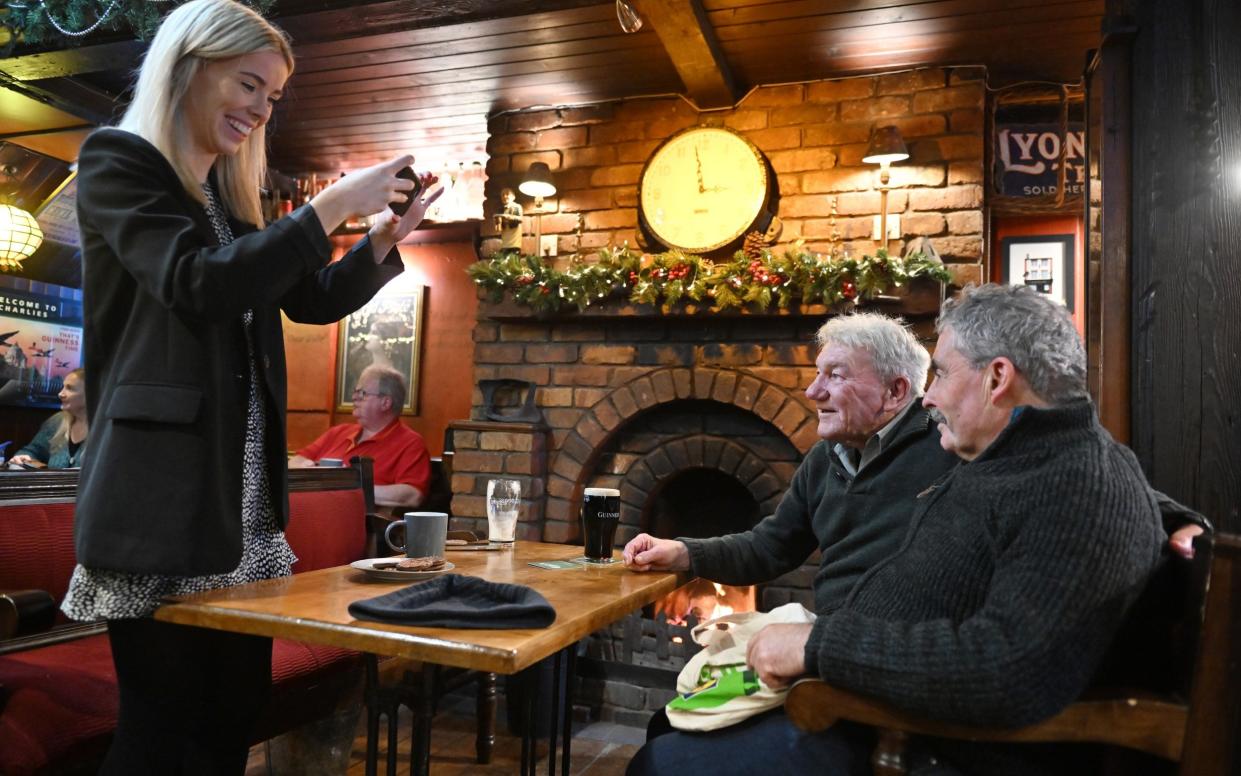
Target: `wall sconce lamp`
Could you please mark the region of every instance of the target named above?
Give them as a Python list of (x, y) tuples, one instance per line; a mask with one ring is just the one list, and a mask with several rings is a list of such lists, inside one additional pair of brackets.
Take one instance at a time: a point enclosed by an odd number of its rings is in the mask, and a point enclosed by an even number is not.
[(896, 126), (889, 125), (873, 129), (869, 144), (862, 161), (866, 163), (880, 165), (881, 212), (878, 237), (881, 242), (881, 247), (886, 250), (888, 243), (888, 195), (891, 164), (908, 159), (909, 154), (899, 130)]
[[(37, 222), (29, 212), (7, 202), (12, 201), (0, 192), (0, 270), (19, 270), (23, 267), (21, 262), (33, 254), (43, 241), (43, 234)], [(3, 171), (11, 187), (16, 176), (16, 169), (7, 166)]]
[(533, 162), (530, 166), (525, 177), (518, 187), (521, 193), (534, 198), (536, 225), (536, 254), (542, 255), (541, 220), (544, 198), (553, 196), (557, 193), (548, 164), (544, 162)]

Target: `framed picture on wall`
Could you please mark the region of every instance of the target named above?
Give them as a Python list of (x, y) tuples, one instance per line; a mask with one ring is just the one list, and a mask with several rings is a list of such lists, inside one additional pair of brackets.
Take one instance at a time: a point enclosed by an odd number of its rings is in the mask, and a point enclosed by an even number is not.
[(1074, 306), (1074, 274), (1073, 259), (1075, 254), (1074, 235), (1070, 234), (1015, 236), (1003, 238), (1001, 243), (1002, 257), (1000, 281), (1005, 284), (1028, 285), (1066, 306), (1071, 314)]
[(362, 371), (369, 366), (376, 364), (392, 367), (406, 378), (408, 388), (403, 414), (416, 414), (423, 314), (426, 292), (425, 287), (415, 287), (396, 294), (380, 294), (369, 303), (340, 322), (338, 326), (338, 360), (336, 380), (337, 411), (352, 411), (352, 394)]

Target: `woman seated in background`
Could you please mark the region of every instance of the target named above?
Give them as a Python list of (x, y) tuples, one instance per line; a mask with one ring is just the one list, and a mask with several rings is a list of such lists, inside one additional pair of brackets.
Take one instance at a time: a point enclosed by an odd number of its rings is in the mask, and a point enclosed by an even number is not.
[(84, 370), (79, 368), (70, 372), (65, 376), (62, 388), (58, 395), (61, 405), (61, 411), (53, 415), (44, 422), (33, 440), (14, 454), (9, 462), (10, 468), (41, 468), (62, 469), (78, 467), (86, 444), (89, 428), (86, 407), (84, 379)]

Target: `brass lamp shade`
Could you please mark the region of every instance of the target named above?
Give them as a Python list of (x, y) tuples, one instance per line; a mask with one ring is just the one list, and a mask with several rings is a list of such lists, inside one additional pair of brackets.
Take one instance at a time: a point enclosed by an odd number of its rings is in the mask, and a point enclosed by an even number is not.
[(551, 170), (546, 162), (535, 162), (530, 165), (525, 178), (519, 185), (519, 191), (524, 194), (539, 199), (554, 196), (557, 190), (552, 180)]
[(43, 240), (43, 234), (34, 217), (25, 210), (9, 205), (0, 205), (0, 269), (20, 269), (22, 261), (34, 253)]
[(894, 162), (902, 161), (909, 158), (909, 154), (899, 130), (896, 126), (875, 127), (872, 133), (868, 147), (862, 159), (864, 163), (887, 165)]

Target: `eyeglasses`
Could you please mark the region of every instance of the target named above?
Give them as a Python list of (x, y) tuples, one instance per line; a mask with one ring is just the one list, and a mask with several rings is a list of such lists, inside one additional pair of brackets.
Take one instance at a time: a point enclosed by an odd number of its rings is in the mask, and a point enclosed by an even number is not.
[(352, 400), (356, 402), (359, 398), (374, 397), (378, 397), (384, 395), (382, 392), (370, 392), (360, 388), (355, 388), (351, 394)]

